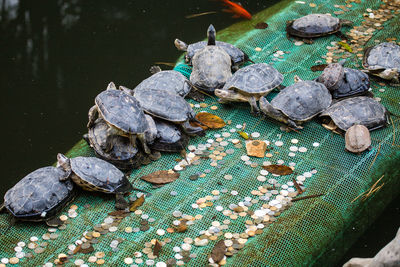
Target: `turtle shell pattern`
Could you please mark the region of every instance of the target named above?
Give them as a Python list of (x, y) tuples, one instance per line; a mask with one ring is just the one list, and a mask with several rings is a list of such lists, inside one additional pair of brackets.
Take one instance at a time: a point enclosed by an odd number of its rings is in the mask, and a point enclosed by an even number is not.
[(371, 98), (362, 96), (345, 99), (334, 104), (322, 113), (320, 116), (326, 116), (330, 117), (333, 121), (340, 129), (345, 131), (355, 124), (363, 125), (370, 130), (377, 129), (386, 126), (387, 122), (387, 112), (384, 106), (377, 101)]
[(90, 191), (98, 191), (108, 193), (126, 193), (132, 189), (132, 185), (121, 171), (113, 165), (101, 159), (94, 157), (76, 157), (70, 159), (71, 167), (73, 173), (72, 177), (71, 177), (73, 181), (84, 189)]
[(240, 69), (228, 80), (223, 88), (223, 90), (235, 89), (242, 93), (247, 94), (267, 94), (282, 83), (283, 79), (283, 75), (274, 68), (268, 64), (264, 63), (260, 63), (256, 64), (253, 64)]
[(213, 92), (215, 89), (219, 89), (223, 87), (228, 79), (232, 76), (231, 69), (231, 60), (229, 56), (225, 51), (225, 50), (217, 46), (207, 45), (206, 47), (196, 53), (193, 58), (193, 67), (191, 75), (190, 80), (194, 86), (206, 91)]
[(105, 90), (95, 97), (95, 102), (104, 120), (111, 125), (129, 134), (144, 133), (147, 128), (147, 122), (144, 113), (136, 99), (130, 95), (120, 90)]
[(315, 116), (329, 107), (332, 101), (331, 95), (326, 87), (320, 83), (312, 81), (300, 81), (285, 88), (271, 101), (271, 105), (282, 112), (291, 119), (299, 122), (308, 120)]
[(154, 120), (156, 124), (157, 130), (157, 137), (155, 141), (150, 146), (151, 148), (159, 151), (172, 152), (178, 152), (186, 148), (189, 139), (186, 135), (181, 132), (177, 126), (171, 123), (165, 121), (159, 120)]
[(354, 125), (348, 129), (345, 134), (345, 146), (347, 150), (351, 152), (356, 153), (362, 152), (367, 149), (371, 146), (371, 139), (369, 131), (365, 126), (361, 125)]
[(361, 71), (354, 69), (348, 68), (344, 68), (344, 75), (345, 79), (336, 90), (331, 91), (333, 98), (339, 98), (346, 97), (358, 94), (361, 94), (368, 91), (370, 87), (370, 85), (369, 78), (367, 74)]
[(371, 70), (378, 69), (382, 69), (397, 68), (400, 74), (400, 46), (396, 44), (388, 42), (384, 42), (371, 48), (367, 50), (364, 56), (363, 63), (364, 67)]
[(74, 188), (72, 182), (68, 180), (64, 181), (60, 181), (60, 178), (65, 177), (65, 172), (60, 168), (50, 166), (37, 169), (26, 176), (10, 189), (6, 193), (4, 197), (4, 203), (7, 210), (11, 212), (11, 214), (19, 219), (24, 220), (41, 221), (52, 217), (68, 203), (73, 197), (72, 191)]
[(331, 90), (336, 90), (338, 86), (337, 85), (343, 80), (344, 76), (344, 68), (341, 64), (337, 63), (332, 63), (334, 64), (329, 64), (324, 70), (322, 74), (318, 77), (318, 82), (322, 83), (326, 86), (328, 90), (333, 91)]
[(189, 114), (193, 112), (189, 104), (180, 96), (174, 93), (158, 89), (150, 89), (146, 90), (135, 91), (134, 94), (135, 98), (139, 101), (141, 106), (145, 112), (153, 116), (173, 122), (185, 122), (189, 118)]
[(184, 75), (177, 71), (173, 70), (169, 70), (165, 71), (161, 71), (154, 74), (148, 78), (142, 81), (133, 91), (142, 90), (146, 90), (150, 88), (160, 89), (176, 93), (183, 97), (184, 97), (190, 92), (191, 88), (188, 80)]
[(341, 24), (339, 19), (325, 14), (310, 14), (305, 16), (304, 16), (295, 20), (290, 24), (288, 26), (288, 30), (290, 34), (300, 37), (316, 37), (330, 34), (339, 31), (341, 28)]

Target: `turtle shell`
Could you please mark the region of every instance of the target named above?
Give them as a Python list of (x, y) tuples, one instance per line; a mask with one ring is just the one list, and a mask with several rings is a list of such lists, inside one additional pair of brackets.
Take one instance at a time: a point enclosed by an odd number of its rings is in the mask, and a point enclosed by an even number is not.
[(227, 90), (231, 89), (236, 90), (244, 94), (250, 95), (257, 94), (265, 95), (281, 84), (283, 80), (283, 75), (270, 65), (265, 63), (260, 63), (256, 64), (253, 64), (240, 69), (228, 80), (222, 90)]
[(90, 191), (98, 191), (108, 193), (124, 193), (128, 192), (132, 189), (132, 185), (123, 173), (117, 168), (113, 165), (101, 159), (94, 157), (77, 157), (73, 158), (70, 158), (71, 169), (73, 173), (72, 177), (71, 177), (73, 181), (84, 189)]
[(191, 83), (196, 87), (208, 92), (214, 92), (215, 89), (218, 89), (223, 87), (228, 79), (232, 76), (231, 69), (231, 60), (229, 56), (225, 51), (225, 50), (217, 46), (210, 45), (209, 47), (208, 45), (199, 51), (195, 54), (192, 61), (193, 65), (192, 72), (190, 78)]
[(366, 69), (371, 70), (384, 69), (397, 68), (400, 74), (400, 46), (394, 43), (386, 42), (377, 45), (371, 48), (366, 49), (363, 60), (363, 65)]
[(96, 96), (95, 101), (99, 111), (106, 122), (115, 127), (127, 133), (131, 134), (144, 133), (147, 128), (147, 122), (144, 113), (139, 104), (134, 97), (120, 90), (109, 89), (102, 92)]
[(309, 37), (309, 38), (323, 36), (331, 34), (337, 32), (341, 29), (341, 24), (339, 19), (326, 14), (310, 14), (305, 16), (304, 16), (293, 21), (289, 21), (286, 29), (288, 33), (294, 36), (306, 38)]
[(161, 71), (154, 74), (148, 78), (142, 81), (133, 91), (142, 90), (147, 90), (148, 88), (152, 88), (164, 90), (177, 93), (184, 98), (190, 91), (191, 87), (188, 80), (184, 75), (177, 71), (173, 70), (168, 70), (166, 71)]
[(332, 99), (331, 95), (328, 90), (323, 84), (313, 81), (300, 81), (283, 89), (276, 97), (272, 99), (271, 104), (274, 108), (279, 110), (292, 120), (300, 122), (309, 120), (323, 111), (331, 105)]
[(169, 152), (179, 152), (186, 148), (189, 140), (188, 136), (182, 133), (178, 127), (174, 124), (164, 121), (155, 119), (155, 123), (157, 128), (157, 137), (155, 141), (150, 146), (152, 149), (160, 151)]
[(331, 91), (333, 98), (339, 98), (362, 94), (368, 92), (370, 85), (369, 78), (367, 74), (361, 71), (354, 69), (348, 68), (344, 68), (344, 78), (336, 90)]
[(361, 125), (353, 125), (346, 131), (345, 138), (345, 148), (349, 151), (355, 153), (359, 153), (364, 151), (370, 147), (371, 145), (371, 139), (369, 131), (365, 126)]
[(322, 83), (326, 86), (328, 90), (332, 91), (337, 89), (338, 88), (338, 84), (343, 80), (344, 76), (344, 67), (339, 63), (332, 63), (334, 64), (329, 64), (324, 70), (322, 74), (318, 77), (317, 81)]
[(129, 138), (121, 136), (114, 136), (113, 141), (113, 147), (110, 152), (106, 152), (102, 149), (105, 145), (107, 137), (107, 131), (110, 126), (102, 119), (97, 119), (95, 123), (92, 127), (88, 129), (88, 140), (89, 144), (94, 150), (97, 156), (113, 164), (119, 168), (123, 170), (127, 170), (140, 167), (144, 158), (143, 152), (138, 149), (139, 145), (135, 147), (131, 146)]
[(371, 98), (362, 96), (345, 99), (336, 103), (331, 106), (320, 115), (320, 117), (326, 116), (331, 118), (336, 125), (342, 130), (345, 131), (355, 124), (363, 125), (370, 130), (378, 129), (387, 125), (387, 112), (384, 106), (377, 101)]
[(135, 91), (134, 94), (135, 97), (139, 102), (144, 111), (152, 116), (167, 120), (168, 121), (179, 123), (184, 122), (189, 118), (189, 116), (193, 111), (189, 104), (180, 96), (176, 94), (171, 92), (158, 89), (150, 89), (144, 90)]
[(10, 189), (6, 193), (4, 197), (4, 204), (6, 208), (12, 215), (21, 220), (38, 221), (46, 220), (56, 215), (67, 203), (71, 201), (74, 195), (73, 191), (74, 187), (72, 182), (68, 180), (64, 181), (59, 180), (66, 175), (65, 171), (60, 168), (50, 166), (37, 169), (26, 176)]

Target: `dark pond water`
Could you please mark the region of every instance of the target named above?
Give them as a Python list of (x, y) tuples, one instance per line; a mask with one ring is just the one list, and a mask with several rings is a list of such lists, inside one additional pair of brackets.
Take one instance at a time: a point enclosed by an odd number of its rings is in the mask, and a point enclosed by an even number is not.
[[(238, 21), (225, 13), (213, 14), (186, 20), (185, 15), (222, 10), (218, 1), (198, 0), (161, 1), (157, 0), (136, 1), (74, 0), (0, 0), (0, 55), (1, 69), (0, 74), (2, 129), (0, 134), (1, 138), (1, 166), (0, 197), (23, 176), (37, 168), (52, 164), (58, 152), (65, 152), (77, 142), (86, 131), (87, 111), (93, 104), (94, 98), (111, 81), (133, 87), (149, 75), (148, 68), (156, 62), (174, 62), (182, 54), (173, 46), (173, 40), (177, 37), (188, 42), (193, 42), (205, 38), (207, 26), (212, 22), (218, 31)], [(251, 13), (256, 13), (279, 1), (275, 0), (263, 1), (249, 1), (241, 1)], [(368, 251), (372, 256), (380, 247), (376, 247)], [(388, 241), (394, 233), (393, 229), (388, 235)]]

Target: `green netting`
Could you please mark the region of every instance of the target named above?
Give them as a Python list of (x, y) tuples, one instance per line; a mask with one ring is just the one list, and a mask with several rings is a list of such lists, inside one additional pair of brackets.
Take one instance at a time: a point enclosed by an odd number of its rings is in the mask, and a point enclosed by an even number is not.
[[(204, 101), (210, 105), (206, 108), (198, 109), (216, 113), (226, 121), (231, 120), (232, 124), (225, 127), (222, 132), (235, 128), (235, 124), (247, 124), (246, 132), (261, 132), (260, 139), (273, 142), (280, 139), (285, 144), (281, 147), (273, 146), (275, 155), (270, 159), (251, 159), (261, 165), (264, 160), (275, 163), (279, 160), (296, 163), (295, 171), (300, 174), (314, 169), (318, 172), (305, 181), (306, 194), (325, 193), (323, 197), (300, 201), (281, 214), (276, 221), (268, 225), (262, 234), (249, 239), (244, 248), (227, 260), (227, 266), (329, 266), (334, 264), (394, 197), (399, 193), (400, 183), (397, 162), (400, 158), (399, 147), (398, 117), (393, 117), (393, 124), (386, 128), (372, 132), (372, 149), (360, 155), (354, 155), (344, 151), (344, 138), (328, 131), (315, 121), (307, 123), (300, 133), (288, 133), (281, 131), (278, 123), (253, 117), (249, 113), (249, 106), (245, 104), (228, 108), (218, 104), (213, 97)], [(125, 266), (124, 257), (133, 257), (134, 251), (142, 251), (145, 243), (155, 239), (171, 238), (172, 242), (165, 245), (156, 261), (165, 261), (175, 255), (172, 248), (181, 245), (185, 237), (197, 238), (200, 231), (209, 229), (212, 221), (221, 221), (228, 218), (214, 208), (219, 204), (226, 209), (229, 204), (238, 202), (251, 195), (251, 191), (264, 184), (256, 179), (260, 168), (252, 168), (239, 159), (246, 149), (242, 148), (224, 158), (225, 163), (218, 168), (210, 167), (210, 160), (203, 160), (201, 164), (182, 171), (179, 180), (158, 189), (152, 189), (151, 185), (137, 178), (141, 176), (162, 169), (171, 169), (176, 163), (177, 154), (164, 154), (159, 160), (132, 172), (131, 181), (135, 186), (152, 192), (152, 196), (147, 198), (141, 210), (155, 220), (146, 232), (126, 233), (122, 230), (127, 226), (139, 227), (140, 216), (133, 214), (123, 219), (116, 232), (111, 232), (99, 238), (99, 243), (94, 245), (95, 251), (105, 251), (106, 265)], [(305, 79), (315, 78), (318, 74), (310, 71), (310, 67), (325, 54), (330, 43), (339, 40), (335, 35), (317, 39), (313, 45), (296, 46), (286, 38), (285, 21), (311, 13), (333, 13), (335, 4), (342, 5), (342, 1), (315, 0), (317, 7), (312, 8), (307, 4), (284, 1), (254, 16), (253, 21), (239, 23), (219, 32), (217, 39), (235, 44), (249, 54), (253, 61), (272, 63), (285, 76), (284, 85), (291, 84), (296, 74)], [(64, 230), (58, 231), (59, 237), (55, 240), (49, 240), (45, 253), (37, 254), (25, 247), (23, 252), (32, 252), (33, 258), (20, 260), (20, 265), (35, 266), (54, 261), (59, 253), (66, 253), (69, 245), (81, 238), (84, 232), (93, 230), (93, 226), (101, 223), (114, 208), (113, 198), (99, 194), (82, 193), (73, 201), (78, 207), (78, 214)], [(41, 236), (47, 232), (47, 227), (42, 224), (21, 223), (9, 230), (6, 235), (0, 236), (0, 256), (9, 258), (15, 255), (14, 248), (19, 241), (29, 242), (31, 236), (39, 236), (39, 242), (43, 242)], [(373, 78), (371, 86), (375, 94), (392, 113), (399, 114), (400, 92), (394, 87), (380, 85)], [(156, 234), (157, 229), (167, 229), (176, 218), (171, 213), (176, 210), (194, 216), (200, 213), (204, 217), (194, 222), (185, 233), (168, 233), (161, 237)], [(366, 8), (377, 9), (382, 1), (363, 1), (344, 13), (341, 18), (352, 20), (359, 26)], [(371, 40), (372, 45), (376, 39), (382, 41), (388, 37), (399, 37), (400, 21), (399, 16), (385, 22), (384, 29), (376, 33)], [(216, 241), (211, 241), (206, 247), (192, 247), (191, 253), (197, 254), (196, 258), (189, 261), (186, 266), (205, 266), (208, 262), (208, 256)], [(199, 198), (209, 195), (212, 189), (227, 190), (212, 206), (200, 210), (190, 207)], [(384, 186), (365, 201), (351, 201), (361, 193), (369, 189), (382, 175)], [(82, 140), (70, 150), (69, 156), (94, 155), (91, 150)], [(232, 220), (227, 231), (238, 234), (244, 231), (248, 216)], [(296, 153), (296, 157), (289, 157), (289, 149), (291, 138), (297, 138), (300, 145), (309, 149), (306, 153)], [(220, 131), (208, 131), (205, 137), (191, 139), (190, 144), (204, 143)], [(269, 25), (268, 30), (257, 30), (253, 28), (254, 21), (266, 21)], [(208, 168), (211, 172), (194, 182), (189, 179), (191, 174), (202, 173)], [(189, 76), (191, 70), (179, 60), (176, 69)], [(110, 241), (120, 237), (125, 240), (114, 251), (110, 246)], [(75, 259), (88, 259), (91, 254), (74, 254), (68, 264), (72, 265)], [(8, 224), (8, 216), (0, 215), (0, 229), (5, 229)], [(291, 176), (275, 177), (281, 184), (290, 180)], [(282, 58), (276, 58), (273, 54), (277, 50), (286, 51)], [(233, 174), (233, 179), (229, 181), (222, 178), (226, 174)], [(353, 59), (349, 64), (354, 66), (361, 63)], [(237, 197), (228, 193), (233, 190), (239, 191)], [(255, 209), (261, 206), (261, 201), (249, 209)], [(210, 110), (211, 104), (218, 107), (217, 111)], [(171, 196), (171, 191), (177, 191), (177, 196)], [(256, 47), (262, 48), (262, 52), (255, 52)], [(314, 141), (320, 143), (318, 147), (313, 146)], [(234, 132), (232, 138), (240, 138)]]

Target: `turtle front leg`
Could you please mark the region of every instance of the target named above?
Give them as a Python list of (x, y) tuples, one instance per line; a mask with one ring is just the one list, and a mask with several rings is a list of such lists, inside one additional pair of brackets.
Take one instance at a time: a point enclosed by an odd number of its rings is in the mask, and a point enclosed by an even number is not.
[(257, 101), (255, 97), (253, 95), (251, 98), (250, 96), (248, 100), (251, 107), (251, 114), (254, 116), (259, 116), (260, 114), (260, 110), (257, 105)]
[(292, 129), (297, 131), (302, 129), (304, 128), (296, 124), (293, 120), (289, 119), (287, 119), (287, 124), (288, 124), (291, 129), (292, 127)]
[(117, 193), (116, 196), (115, 204), (115, 208), (118, 210), (124, 210), (128, 208), (129, 207), (129, 203), (125, 200), (123, 194), (119, 193)]
[[(144, 133), (140, 134), (137, 134), (137, 137), (141, 143), (143, 147), (144, 151), (146, 154), (150, 154), (151, 152), (151, 151), (147, 145), (145, 135)], [(135, 135), (134, 139), (135, 141), (136, 139), (136, 135)], [(132, 135), (129, 137), (132, 138)], [(132, 145), (132, 141), (131, 139), (131, 143)]]
[(92, 106), (89, 110), (88, 115), (89, 120), (87, 126), (87, 128), (91, 128), (94, 124), (94, 123), (98, 116), (98, 109), (96, 105)]

